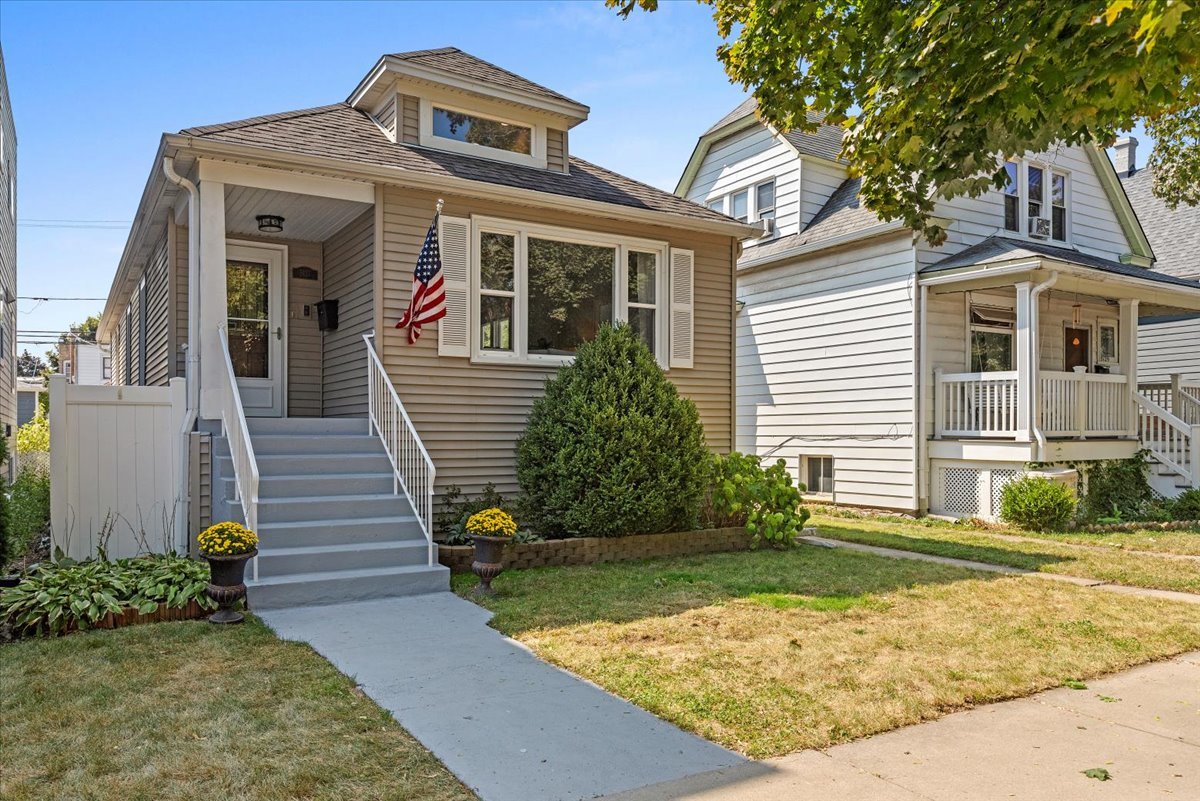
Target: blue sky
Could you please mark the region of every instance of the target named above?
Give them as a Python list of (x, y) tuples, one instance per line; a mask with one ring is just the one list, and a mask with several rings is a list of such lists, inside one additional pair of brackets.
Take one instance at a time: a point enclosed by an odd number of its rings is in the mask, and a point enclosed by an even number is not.
[[(161, 132), (342, 101), (382, 53), (454, 45), (590, 105), (592, 117), (572, 132), (572, 152), (612, 169), (672, 190), (699, 133), (743, 99), (741, 89), (730, 85), (714, 53), (719, 42), (709, 9), (690, 2), (664, 3), (659, 12), (622, 21), (600, 2), (298, 3), (29, 3), (1, 0), (0, 31), (18, 134), (18, 220), (132, 220)], [(105, 297), (128, 229), (50, 228), (26, 224), (18, 227), (19, 296)], [(101, 301), (39, 303), (19, 301), (18, 330), (60, 330), (102, 307)]]

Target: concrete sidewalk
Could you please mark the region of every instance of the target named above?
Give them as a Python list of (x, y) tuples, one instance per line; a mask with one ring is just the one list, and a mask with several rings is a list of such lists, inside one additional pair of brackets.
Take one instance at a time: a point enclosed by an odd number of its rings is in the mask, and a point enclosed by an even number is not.
[(449, 592), (336, 605), (265, 611), (259, 617), (282, 638), (306, 642), (344, 673), (355, 678), (369, 697), (395, 715), (396, 719), (484, 801), (574, 801), (749, 763), (743, 757), (682, 731), (635, 706), (536, 658), (525, 648), (486, 625), (492, 613)]
[[(1029, 698), (989, 705), (819, 752), (807, 751), (777, 759), (747, 764), (607, 797), (605, 801), (796, 801), (836, 799), (840, 801), (1077, 801), (1103, 799), (1130, 801), (1200, 798), (1200, 651), (1089, 683), (1086, 690), (1056, 689)], [(1092, 768), (1105, 768), (1112, 778), (1104, 782), (1082, 774)]]

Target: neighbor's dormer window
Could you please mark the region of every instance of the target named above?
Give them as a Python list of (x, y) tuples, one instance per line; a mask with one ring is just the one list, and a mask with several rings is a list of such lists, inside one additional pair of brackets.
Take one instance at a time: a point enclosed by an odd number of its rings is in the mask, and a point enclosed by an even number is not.
[(775, 183), (773, 180), (757, 185), (755, 192), (755, 203), (756, 219), (761, 220), (775, 218)]
[(525, 155), (532, 155), (532, 128), (435, 106), (432, 110), (433, 135), (442, 138)]
[(730, 195), (730, 206), (729, 215), (739, 221), (744, 223), (748, 221), (748, 216), (749, 212), (748, 205), (748, 190), (741, 190)]

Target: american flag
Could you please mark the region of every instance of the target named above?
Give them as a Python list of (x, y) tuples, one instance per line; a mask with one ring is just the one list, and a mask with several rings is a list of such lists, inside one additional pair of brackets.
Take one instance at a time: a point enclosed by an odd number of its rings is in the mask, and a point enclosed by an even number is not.
[(421, 334), (422, 325), (431, 323), (444, 317), (446, 313), (444, 289), (437, 229), (440, 213), (437, 213), (432, 221), (417, 261), (413, 279), (410, 305), (396, 326), (401, 329), (408, 328), (408, 340), (410, 344), (415, 343)]

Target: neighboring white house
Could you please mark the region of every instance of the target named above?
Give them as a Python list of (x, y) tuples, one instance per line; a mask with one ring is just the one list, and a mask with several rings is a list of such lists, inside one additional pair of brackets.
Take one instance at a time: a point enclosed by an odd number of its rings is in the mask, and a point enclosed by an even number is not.
[(111, 383), (111, 358), (108, 347), (94, 343), (73, 341), (59, 344), (59, 372), (67, 377), (70, 382), (79, 385), (102, 385)]
[(858, 185), (838, 158), (841, 129), (823, 125), (815, 134), (779, 133), (758, 120), (750, 99), (700, 137), (676, 193), (750, 223), (762, 220), (765, 236), (746, 245), (738, 263), (737, 443), (740, 450), (784, 458), (812, 495), (841, 503), (961, 516), (993, 516), (1001, 487), (1030, 463), (1130, 457), (1146, 446), (1170, 473), (1170, 485), (1198, 485), (1200, 403), (1186, 396), (1188, 423), (1168, 413), (1171, 397), (1137, 392), (1138, 318), (1200, 312), (1200, 283), (1146, 269), (1154, 260), (1150, 245), (1104, 151), (1094, 146), (1060, 147), (1009, 162), (1009, 187), (937, 204), (935, 215), (947, 220), (948, 241), (934, 249), (899, 222), (883, 222), (859, 204)]
[[(1116, 169), (1125, 190), (1153, 246), (1156, 259), (1152, 269), (1180, 277), (1200, 280), (1200, 207), (1181, 204), (1172, 210), (1152, 193), (1153, 175), (1151, 169), (1139, 169), (1137, 165), (1137, 140), (1129, 136), (1115, 143)], [(1141, 320), (1139, 338), (1139, 381), (1169, 383), (1172, 373), (1181, 375), (1183, 381), (1200, 382), (1200, 315), (1169, 315)]]

